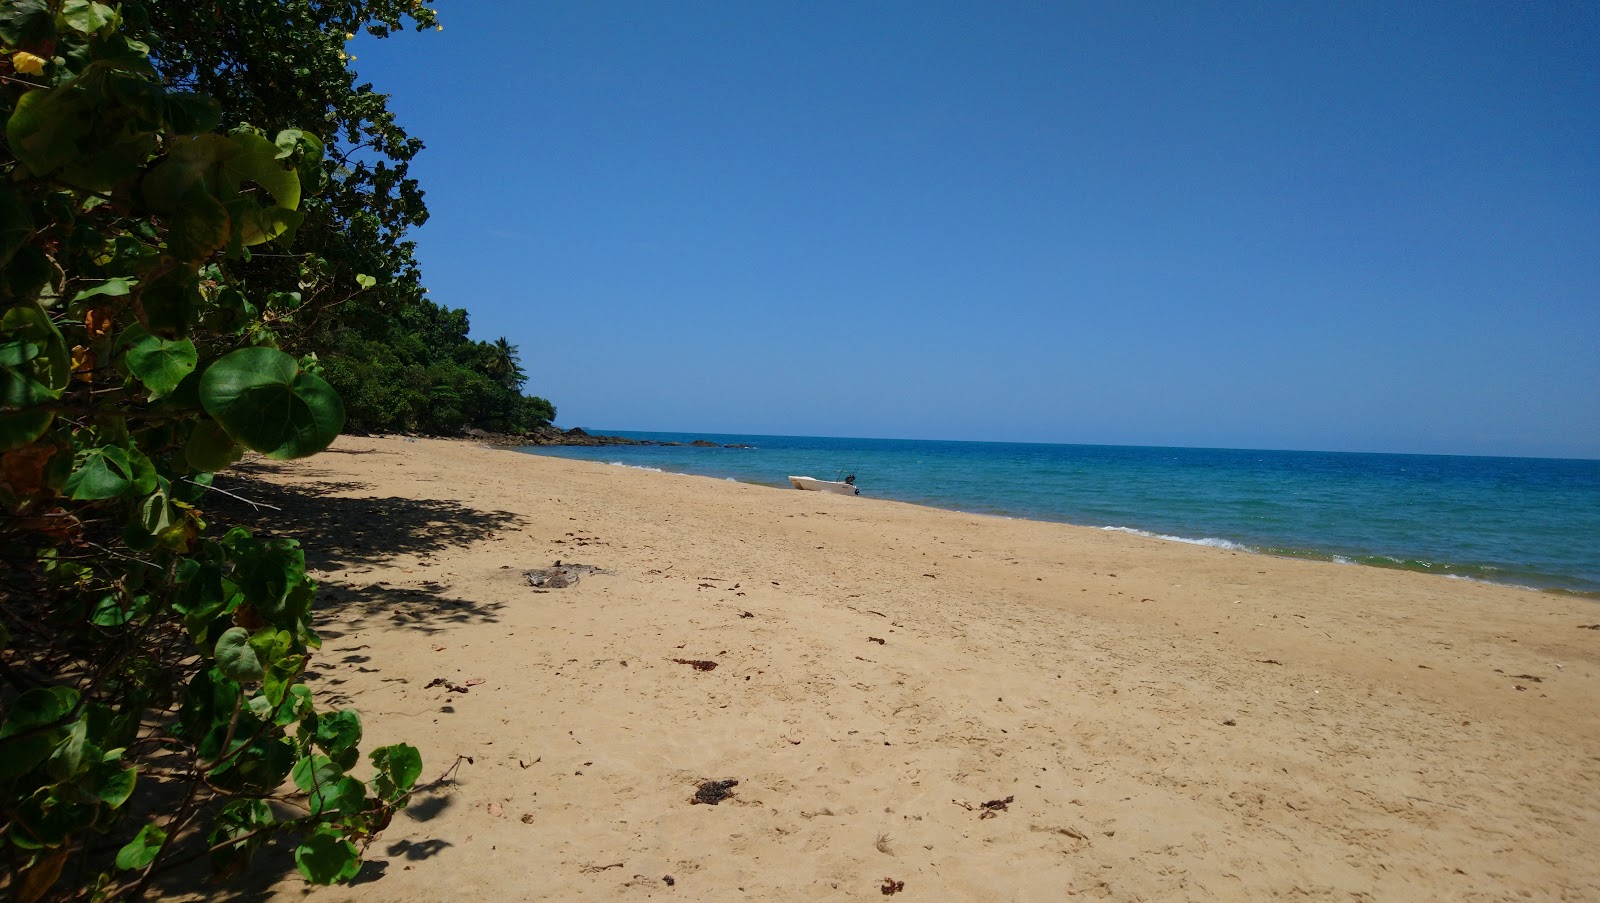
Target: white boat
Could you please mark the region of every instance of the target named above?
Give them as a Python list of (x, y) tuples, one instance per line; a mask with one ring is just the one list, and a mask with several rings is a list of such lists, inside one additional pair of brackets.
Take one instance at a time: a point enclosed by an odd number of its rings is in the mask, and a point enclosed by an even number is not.
[(791, 476), (787, 478), (796, 489), (829, 492), (846, 495), (859, 495), (859, 489), (850, 481), (831, 481), (821, 480), (808, 476)]

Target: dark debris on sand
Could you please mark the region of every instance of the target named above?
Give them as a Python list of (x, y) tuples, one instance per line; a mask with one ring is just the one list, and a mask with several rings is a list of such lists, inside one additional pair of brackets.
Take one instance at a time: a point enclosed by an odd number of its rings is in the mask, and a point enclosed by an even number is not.
[(716, 805), (722, 801), (733, 796), (731, 788), (740, 784), (736, 778), (718, 781), (705, 781), (700, 784), (691, 802), (695, 804)]

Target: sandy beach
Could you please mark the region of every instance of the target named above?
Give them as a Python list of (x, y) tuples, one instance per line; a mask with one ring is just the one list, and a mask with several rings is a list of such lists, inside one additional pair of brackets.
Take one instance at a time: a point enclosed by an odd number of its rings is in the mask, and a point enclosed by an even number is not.
[[(380, 837), (356, 886), (310, 891), (280, 854), (248, 898), (340, 901), (870, 899), (952, 900), (1598, 900), (1600, 885), (1600, 629), (1596, 601), (1405, 572), (1261, 556), (1064, 525), (1012, 520), (493, 450), (455, 441), (343, 437), (329, 452), (298, 463), (249, 462), (219, 486), (290, 510), (323, 588), (319, 629), (325, 640), (311, 684), (323, 702), (360, 709), (368, 747), (402, 740), (420, 747), (431, 779), (463, 755), (453, 783), (421, 798)], [(567, 588), (536, 590), (523, 574), (561, 561), (602, 568)], [(738, 780), (719, 805), (694, 804), (698, 784)]]

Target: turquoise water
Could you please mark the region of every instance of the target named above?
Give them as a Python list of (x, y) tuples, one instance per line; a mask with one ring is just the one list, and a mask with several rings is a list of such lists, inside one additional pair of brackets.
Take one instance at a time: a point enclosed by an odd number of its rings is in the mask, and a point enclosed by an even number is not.
[(1600, 596), (1600, 461), (1542, 459), (730, 435), (619, 433), (633, 438), (685, 442), (701, 439), (755, 446), (749, 449), (642, 446), (525, 448), (521, 451), (787, 487), (788, 474), (834, 479), (854, 472), (863, 495), (965, 511), (1133, 531), (1172, 539), (1278, 555), (1344, 561)]

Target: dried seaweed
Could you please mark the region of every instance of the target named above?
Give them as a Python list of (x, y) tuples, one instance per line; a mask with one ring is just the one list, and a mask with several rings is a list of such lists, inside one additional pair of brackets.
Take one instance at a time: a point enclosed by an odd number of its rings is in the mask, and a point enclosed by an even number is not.
[(740, 783), (736, 778), (718, 781), (704, 781), (699, 785), (691, 802), (695, 804), (716, 805), (722, 801), (733, 796), (731, 789)]

